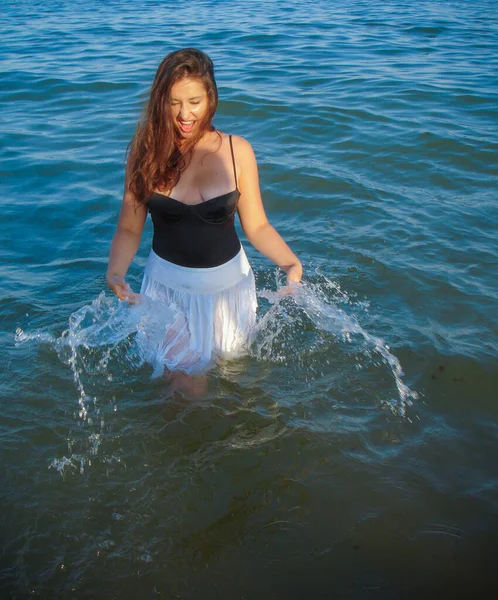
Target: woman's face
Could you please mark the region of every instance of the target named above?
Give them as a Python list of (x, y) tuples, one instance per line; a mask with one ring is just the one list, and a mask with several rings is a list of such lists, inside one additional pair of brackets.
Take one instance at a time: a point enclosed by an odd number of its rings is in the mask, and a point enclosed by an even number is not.
[(206, 89), (204, 85), (200, 80), (186, 77), (174, 83), (171, 89), (170, 102), (172, 116), (175, 126), (182, 137), (187, 139), (197, 134), (199, 127), (203, 126), (205, 117), (209, 109), (209, 101)]

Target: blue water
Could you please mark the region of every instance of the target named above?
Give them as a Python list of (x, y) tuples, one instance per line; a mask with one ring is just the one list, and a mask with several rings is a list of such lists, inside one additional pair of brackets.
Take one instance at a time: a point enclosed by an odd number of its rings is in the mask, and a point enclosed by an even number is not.
[[(0, 378), (2, 447), (0, 597), (12, 598), (363, 598), (478, 597), (492, 593), (498, 540), (497, 276), (498, 176), (498, 12), (492, 0), (405, 3), (261, 1), (121, 2), (39, 2), (2, 2), (0, 117), (0, 269), (2, 285)], [(275, 267), (242, 239), (256, 275), (260, 303), (258, 334), (248, 355), (211, 371), (202, 394), (192, 397), (152, 374), (139, 345), (143, 316), (113, 299), (104, 284), (107, 257), (120, 206), (125, 152), (157, 66), (167, 52), (187, 45), (202, 48), (214, 61), (221, 100), (215, 122), (218, 129), (247, 137), (256, 151), (267, 216), (303, 261), (305, 287), (297, 297), (279, 297), (276, 291), (283, 280)], [(137, 290), (150, 245), (150, 221), (128, 279)]]

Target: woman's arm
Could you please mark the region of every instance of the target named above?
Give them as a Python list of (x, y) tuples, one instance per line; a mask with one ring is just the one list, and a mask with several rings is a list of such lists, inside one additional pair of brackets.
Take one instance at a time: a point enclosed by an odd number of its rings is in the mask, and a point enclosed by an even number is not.
[(233, 140), (239, 176), (238, 186), (241, 196), (238, 205), (238, 212), (243, 230), (248, 239), (255, 248), (275, 263), (286, 272), (289, 283), (296, 283), (300, 281), (302, 276), (302, 264), (275, 229), (269, 224), (264, 208), (260, 191), (257, 163), (251, 145), (244, 139), (234, 135)]
[(133, 293), (124, 278), (133, 259), (138, 249), (147, 214), (147, 210), (145, 206), (137, 201), (136, 197), (129, 189), (126, 182), (122, 205), (116, 231), (112, 242), (106, 278), (108, 285), (120, 299), (133, 299)]

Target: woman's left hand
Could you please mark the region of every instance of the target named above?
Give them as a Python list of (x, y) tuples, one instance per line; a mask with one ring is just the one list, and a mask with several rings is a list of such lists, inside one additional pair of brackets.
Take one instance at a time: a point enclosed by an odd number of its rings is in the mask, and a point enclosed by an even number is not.
[(298, 264), (293, 265), (286, 271), (287, 277), (287, 285), (279, 289), (278, 292), (280, 296), (283, 296), (295, 294), (301, 286), (302, 266), (299, 262)]
[(300, 284), (302, 276), (302, 266), (300, 262), (291, 266), (287, 271), (287, 283), (289, 286), (293, 285)]

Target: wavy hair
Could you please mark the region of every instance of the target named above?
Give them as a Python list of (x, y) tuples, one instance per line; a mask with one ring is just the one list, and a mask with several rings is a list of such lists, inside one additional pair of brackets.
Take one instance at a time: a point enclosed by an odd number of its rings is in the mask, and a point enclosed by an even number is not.
[[(182, 172), (188, 167), (194, 147), (207, 130), (213, 130), (212, 121), (219, 101), (212, 60), (201, 51), (193, 48), (187, 48), (172, 52), (165, 57), (158, 68), (145, 106), (134, 136), (128, 146), (127, 187), (133, 192), (139, 203), (146, 204), (155, 189), (171, 190), (178, 182)], [(196, 135), (188, 139), (182, 139), (174, 124), (170, 104), (171, 89), (174, 84), (185, 77), (195, 78), (204, 84), (208, 98), (208, 109)]]

